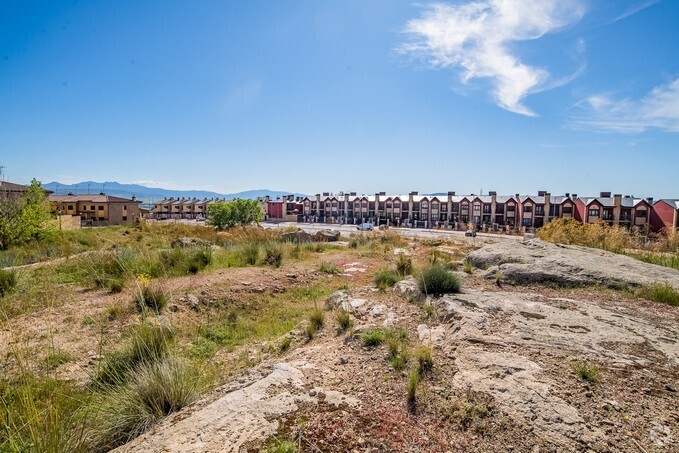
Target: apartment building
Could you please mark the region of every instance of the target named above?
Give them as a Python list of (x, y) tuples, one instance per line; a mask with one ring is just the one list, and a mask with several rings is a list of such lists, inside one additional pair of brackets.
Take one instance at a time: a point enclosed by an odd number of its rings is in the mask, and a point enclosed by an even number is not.
[(140, 202), (133, 197), (130, 199), (106, 195), (104, 192), (97, 195), (74, 195), (70, 193), (67, 195), (49, 195), (48, 200), (54, 204), (54, 208), (58, 215), (65, 216), (79, 217), (81, 222), (81, 226), (102, 226), (131, 224), (137, 221), (140, 217)]
[(219, 201), (226, 201), (225, 199), (211, 198), (205, 198), (202, 200), (195, 198), (172, 198), (166, 198), (155, 204), (151, 211), (151, 217), (157, 220), (174, 219), (188, 219), (207, 218), (208, 207), (212, 204)]
[(660, 199), (653, 204), (650, 216), (651, 230), (656, 231), (669, 230), (673, 229), (675, 230), (679, 229), (679, 199)]
[(431, 228), (464, 229), (473, 228), (478, 230), (495, 231), (539, 228), (551, 220), (558, 218), (571, 218), (586, 223), (604, 221), (610, 224), (659, 231), (658, 225), (676, 225), (677, 209), (677, 200), (663, 200), (664, 211), (655, 217), (655, 225), (650, 224), (654, 210), (653, 200), (603, 192), (597, 197), (580, 197), (576, 194), (553, 195), (545, 191), (539, 191), (537, 195), (520, 195), (503, 196), (491, 191), (486, 195), (456, 195), (455, 191), (446, 194), (420, 195), (417, 191), (404, 195), (391, 195), (381, 192), (370, 195), (359, 195), (354, 192), (340, 194), (322, 193), (311, 197), (297, 198), (290, 196), (275, 200), (264, 200), (268, 219), (277, 219), (290, 221), (353, 224), (372, 222), (379, 225)]

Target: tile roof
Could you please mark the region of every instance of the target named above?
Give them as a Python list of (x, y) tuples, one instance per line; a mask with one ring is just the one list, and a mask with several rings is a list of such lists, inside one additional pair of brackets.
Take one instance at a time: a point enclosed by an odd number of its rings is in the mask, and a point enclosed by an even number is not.
[(100, 195), (49, 195), (49, 200), (55, 202), (82, 202), (105, 203), (141, 203), (141, 201), (112, 196), (104, 195), (98, 194)]

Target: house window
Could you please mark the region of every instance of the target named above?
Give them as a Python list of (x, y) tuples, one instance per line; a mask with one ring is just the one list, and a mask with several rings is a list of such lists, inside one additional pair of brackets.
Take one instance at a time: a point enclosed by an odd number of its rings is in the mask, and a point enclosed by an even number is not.
[(523, 221), (523, 225), (524, 227), (528, 227), (531, 226), (531, 220), (530, 218), (528, 219), (524, 219)]
[(104, 209), (104, 206), (98, 206), (98, 210), (101, 211), (105, 210)]
[(646, 210), (637, 210), (635, 214), (636, 217), (638, 218), (642, 217), (645, 218), (646, 216)]
[(72, 209), (73, 211), (73, 205), (68, 205), (67, 208), (67, 210), (71, 211)]
[(568, 205), (563, 207), (563, 213), (566, 214), (572, 214), (573, 207), (570, 205)]
[(100, 221), (104, 221), (104, 217), (99, 217), (98, 220)]
[(482, 207), (478, 204), (474, 204), (473, 207), (473, 211), (475, 212), (479, 212), (481, 208)]
[(486, 213), (490, 213), (491, 211), (491, 205), (489, 204), (484, 204), (483, 208), (483, 212)]
[(599, 215), (599, 210), (597, 209), (590, 209), (589, 212), (589, 216), (592, 217), (598, 217)]
[(536, 215), (544, 215), (544, 207), (542, 206), (536, 206)]
[(90, 206), (92, 212), (93, 211), (95, 210), (95, 206)]
[(514, 212), (515, 210), (515, 205), (513, 204), (508, 204), (507, 207), (507, 211), (510, 212)]
[(524, 208), (524, 212), (527, 213), (531, 213), (532, 211), (533, 206), (529, 204), (530, 205), (525, 205)]
[(127, 206), (125, 204), (123, 207), (123, 210), (127, 210)]
[(123, 221), (127, 221), (127, 216), (123, 216), (122, 219)]

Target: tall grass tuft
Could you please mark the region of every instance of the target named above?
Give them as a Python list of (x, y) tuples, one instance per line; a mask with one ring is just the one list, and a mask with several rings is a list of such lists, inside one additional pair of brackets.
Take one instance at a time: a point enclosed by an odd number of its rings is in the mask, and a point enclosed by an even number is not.
[(439, 295), (451, 293), (459, 293), (461, 289), (461, 285), (458, 277), (442, 267), (438, 266), (432, 266), (422, 271), (418, 279), (418, 284), (420, 289), (424, 294)]
[(394, 286), (396, 283), (402, 279), (401, 275), (395, 272), (385, 269), (381, 269), (383, 270), (378, 271), (374, 278), (374, 282), (379, 289), (383, 291), (390, 287)]
[(655, 284), (651, 286), (641, 288), (637, 290), (637, 294), (642, 297), (649, 300), (674, 306), (679, 306), (679, 292), (667, 283), (663, 284)]
[(264, 260), (267, 264), (276, 268), (280, 267), (282, 263), (283, 257), (283, 251), (280, 243), (271, 241), (272, 242), (267, 242), (264, 246), (264, 253), (265, 257)]
[(256, 242), (249, 242), (242, 245), (241, 246), (239, 251), (240, 257), (242, 261), (245, 265), (249, 265), (254, 266), (259, 262), (261, 250), (260, 248), (260, 244)]
[(16, 270), (8, 270), (0, 269), (0, 297), (1, 297), (8, 293), (17, 285), (18, 281), (18, 276)]
[(145, 284), (139, 288), (134, 297), (134, 301), (138, 311), (142, 312), (145, 310), (150, 310), (156, 313), (160, 313), (169, 303), (171, 299), (170, 294), (165, 289), (158, 285), (151, 285)]
[(404, 254), (399, 254), (396, 264), (396, 270), (400, 276), (404, 276), (411, 275), (413, 271), (413, 263), (411, 257)]

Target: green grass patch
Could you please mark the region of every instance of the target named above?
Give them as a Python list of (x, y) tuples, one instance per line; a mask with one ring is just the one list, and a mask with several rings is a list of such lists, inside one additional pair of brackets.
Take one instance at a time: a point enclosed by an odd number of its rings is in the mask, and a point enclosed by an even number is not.
[(459, 293), (461, 289), (461, 284), (458, 277), (442, 267), (438, 266), (432, 266), (422, 271), (418, 279), (418, 284), (420, 289), (424, 294), (439, 295), (451, 293)]
[(589, 382), (594, 383), (598, 382), (600, 373), (600, 370), (598, 366), (591, 364), (578, 360), (571, 366), (578, 377)]
[(655, 284), (651, 286), (643, 287), (636, 291), (639, 296), (652, 301), (667, 304), (673, 306), (679, 306), (679, 292), (667, 283), (663, 284)]
[(385, 269), (382, 269), (376, 273), (373, 280), (376, 285), (379, 289), (383, 291), (393, 286), (402, 279), (401, 275), (396, 272)]

